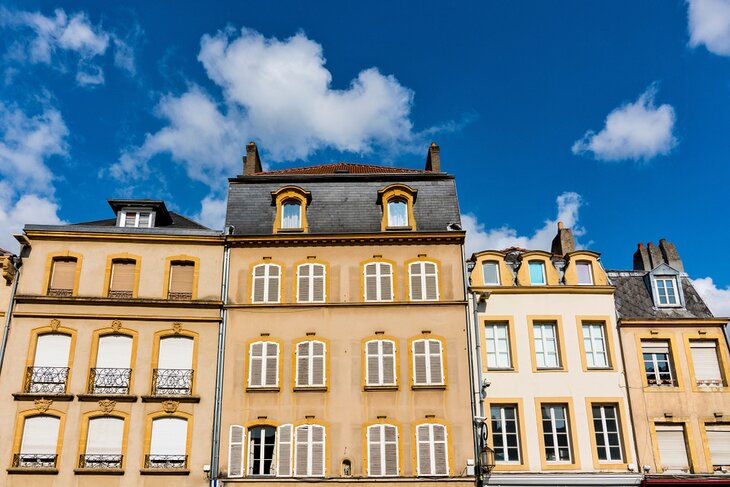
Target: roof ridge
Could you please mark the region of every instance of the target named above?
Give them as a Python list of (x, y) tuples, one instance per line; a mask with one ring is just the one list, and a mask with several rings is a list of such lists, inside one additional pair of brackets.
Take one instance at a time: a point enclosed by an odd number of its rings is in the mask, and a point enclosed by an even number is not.
[[(341, 161), (340, 162), (319, 164), (304, 166), (257, 172), (256, 175), (281, 174), (301, 173), (305, 174), (317, 169), (332, 168), (340, 167), (345, 168), (354, 168), (369, 169), (384, 170), (381, 172), (404, 173), (419, 173), (426, 172), (425, 170), (406, 168), (401, 168), (393, 166)], [(326, 174), (326, 172), (318, 172), (314, 174)]]

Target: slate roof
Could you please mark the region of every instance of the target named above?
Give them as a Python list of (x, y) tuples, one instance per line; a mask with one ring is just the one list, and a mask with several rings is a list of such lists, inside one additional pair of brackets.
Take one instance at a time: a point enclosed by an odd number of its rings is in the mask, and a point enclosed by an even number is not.
[(679, 277), (684, 295), (685, 308), (655, 308), (650, 290), (647, 286), (644, 276), (649, 273), (645, 271), (608, 271), (609, 279), (615, 287), (615, 302), (619, 318), (628, 319), (685, 319), (712, 318), (713, 315), (692, 285), (688, 277), (684, 276)]
[[(172, 222), (166, 225), (160, 225), (156, 221), (157, 228), (175, 228), (198, 229), (208, 230), (210, 229), (186, 217), (175, 212), (169, 211)], [(109, 227), (116, 227), (117, 221), (115, 217), (110, 219), (106, 219), (80, 223), (67, 225), (71, 227), (84, 226)]]
[(264, 171), (256, 173), (257, 175), (318, 174), (336, 174), (341, 173), (348, 174), (395, 174), (424, 173), (428, 171), (423, 170), (400, 168), (395, 167), (344, 162), (337, 162), (339, 163), (326, 164), (285, 169), (269, 171)]

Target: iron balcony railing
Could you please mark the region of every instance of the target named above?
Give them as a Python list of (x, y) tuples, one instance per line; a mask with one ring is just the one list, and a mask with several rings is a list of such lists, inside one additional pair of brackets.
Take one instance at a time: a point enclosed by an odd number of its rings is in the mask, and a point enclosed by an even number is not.
[(130, 386), (130, 381), (132, 369), (128, 368), (92, 368), (89, 375), (88, 394), (129, 394)]
[(73, 289), (51, 288), (49, 289), (48, 290), (48, 296), (59, 297), (69, 297), (73, 295)]
[(169, 292), (168, 295), (168, 299), (171, 300), (191, 300), (192, 298), (192, 293), (188, 292)]
[(144, 468), (151, 469), (187, 469), (187, 455), (167, 455), (149, 454), (145, 455)]
[(109, 298), (126, 299), (130, 299), (134, 296), (132, 291), (122, 290), (109, 290), (108, 295)]
[(13, 455), (12, 467), (17, 468), (56, 468), (57, 458), (56, 454), (19, 453), (18, 453)]
[(81, 454), (79, 460), (79, 468), (94, 469), (121, 469), (122, 465), (123, 455), (119, 454)]
[(173, 395), (191, 395), (194, 370), (188, 369), (153, 369), (152, 386), (152, 395), (160, 396)]
[(39, 367), (31, 366), (26, 368), (26, 373), (24, 383), (24, 392), (29, 393), (60, 394), (64, 394), (66, 390), (69, 368), (67, 367)]

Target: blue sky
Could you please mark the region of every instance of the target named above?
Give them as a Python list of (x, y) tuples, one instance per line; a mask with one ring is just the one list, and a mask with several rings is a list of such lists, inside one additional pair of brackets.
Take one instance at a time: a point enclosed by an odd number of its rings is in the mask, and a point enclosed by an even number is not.
[(172, 208), (212, 226), (221, 225), (227, 177), (240, 173), (244, 143), (256, 139), (268, 169), (345, 160), (421, 168), (429, 142), (439, 142), (444, 170), (455, 174), (471, 250), (519, 245), (536, 248), (548, 247), (559, 218), (575, 228), (581, 245), (602, 253), (606, 268), (629, 268), (636, 244), (666, 238), (676, 244), (688, 271), (717, 313), (730, 314), (730, 266), (713, 257), (730, 239), (726, 213), (730, 142), (730, 0), (665, 1), (464, 2), (444, 8), (444, 2), (234, 2), (201, 6), (196, 2), (8, 2), (0, 12), (0, 246), (14, 248), (10, 236), (25, 223), (75, 222), (110, 217), (106, 197), (149, 197), (165, 199)]

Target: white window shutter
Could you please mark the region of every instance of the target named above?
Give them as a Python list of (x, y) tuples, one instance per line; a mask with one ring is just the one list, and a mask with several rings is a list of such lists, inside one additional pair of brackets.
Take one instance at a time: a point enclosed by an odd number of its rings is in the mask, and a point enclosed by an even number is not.
[(722, 424), (714, 425), (706, 424), (707, 438), (712, 466), (730, 466), (730, 424)]
[(326, 354), (327, 352), (325, 342), (313, 341), (310, 346), (312, 351), (312, 360), (311, 367), (312, 381), (311, 385), (316, 386), (325, 386), (326, 382)]
[(443, 365), (443, 351), (439, 340), (432, 339), (428, 340), (429, 354), (429, 384), (439, 385), (444, 384)]
[(423, 300), (424, 298), (423, 294), (422, 277), (422, 263), (418, 262), (409, 264), (410, 280), (410, 300)]
[(296, 386), (303, 387), (311, 385), (309, 381), (310, 347), (311, 342), (306, 342), (301, 342), (297, 344), (296, 381)]
[(292, 475), (292, 432), (293, 428), (291, 424), (285, 424), (278, 427), (277, 442), (277, 476), (282, 477), (288, 477)]
[(447, 437), (446, 427), (439, 424), (433, 424), (433, 440), (434, 462), (434, 475), (448, 475), (449, 471), (448, 464)]
[(380, 378), (379, 342), (375, 340), (366, 343), (366, 385), (380, 385)]
[(412, 345), (413, 361), (413, 375), (414, 385), (428, 385), (427, 371), (426, 340), (415, 340)]
[(397, 376), (395, 358), (395, 345), (393, 341), (385, 340), (381, 341), (382, 351), (382, 385), (395, 385), (397, 380)]
[(373, 425), (368, 427), (367, 435), (368, 437), (368, 476), (383, 476), (383, 461), (381, 453), (381, 425)]
[(280, 275), (280, 268), (278, 265), (270, 264), (268, 266), (268, 298), (265, 302), (274, 303), (279, 303)]
[(299, 477), (308, 476), (309, 456), (309, 433), (310, 425), (302, 425), (295, 428), (295, 443), (294, 476)]
[(266, 269), (266, 265), (259, 265), (254, 268), (252, 298), (252, 302), (257, 303), (263, 303), (265, 300)]
[(418, 425), (416, 429), (417, 443), (417, 475), (422, 476), (432, 475), (431, 449), (432, 443), (430, 425), (426, 424)]
[(326, 274), (325, 269), (325, 265), (317, 264), (313, 265), (312, 272), (312, 302), (323, 302), (326, 300), (325, 291)]
[(392, 271), (392, 265), (385, 263), (380, 263), (380, 300), (387, 301), (393, 301)]
[(264, 361), (263, 352), (265, 344), (264, 342), (257, 342), (250, 345), (249, 377), (248, 378), (249, 387), (255, 387), (263, 385), (262, 378), (263, 380), (263, 373)]
[(436, 264), (428, 262), (423, 264), (424, 273), (425, 281), (425, 300), (438, 300), (438, 284), (437, 269)]
[(318, 425), (311, 425), (311, 469), (310, 476), (323, 477), (325, 474), (325, 444), (326, 438), (325, 427)]
[(270, 387), (274, 387), (278, 386), (278, 373), (279, 347), (278, 343), (272, 342), (266, 342), (266, 357), (265, 380), (265, 386)]
[(244, 471), (243, 461), (245, 440), (245, 429), (243, 426), (235, 425), (231, 425), (229, 431), (229, 444), (228, 467), (228, 478), (238, 478), (243, 477)]
[(694, 368), (695, 377), (699, 385), (711, 385), (718, 386), (722, 385), (722, 374), (719, 365), (716, 345), (715, 341), (703, 341), (691, 342), (691, 348), (692, 360)]
[(297, 296), (298, 302), (310, 302), (310, 283), (311, 285), (310, 276), (312, 266), (308, 264), (303, 264), (298, 267), (298, 292)]
[(379, 299), (378, 294), (378, 282), (377, 263), (373, 263), (364, 265), (365, 295), (365, 301), (375, 301)]
[(398, 434), (397, 427), (392, 425), (383, 425), (384, 453), (384, 475), (389, 476), (395, 476), (399, 475), (398, 438)]
[(689, 468), (689, 463), (686, 449), (684, 429), (681, 425), (676, 426), (672, 425), (656, 426), (657, 439), (659, 454), (659, 464), (666, 470), (685, 470)]

